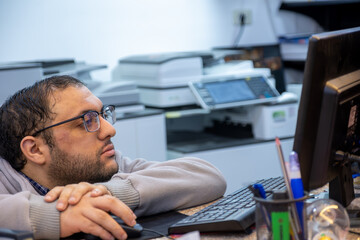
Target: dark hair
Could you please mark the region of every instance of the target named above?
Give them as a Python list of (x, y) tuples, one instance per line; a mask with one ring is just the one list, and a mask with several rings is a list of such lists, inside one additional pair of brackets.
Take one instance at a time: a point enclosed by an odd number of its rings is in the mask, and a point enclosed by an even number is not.
[[(43, 128), (46, 122), (52, 119), (51, 105), (49, 107), (49, 100), (55, 91), (61, 89), (65, 89), (71, 86), (84, 86), (83, 83), (75, 78), (68, 76), (55, 76), (39, 81), (32, 85), (17, 92), (12, 96), (6, 100), (0, 108), (0, 156), (10, 163), (13, 168), (17, 170), (21, 170), (27, 162), (20, 148), (20, 143), (25, 136), (31, 135), (37, 130)], [(51, 131), (43, 131), (41, 136), (43, 137), (48, 144), (51, 143)]]

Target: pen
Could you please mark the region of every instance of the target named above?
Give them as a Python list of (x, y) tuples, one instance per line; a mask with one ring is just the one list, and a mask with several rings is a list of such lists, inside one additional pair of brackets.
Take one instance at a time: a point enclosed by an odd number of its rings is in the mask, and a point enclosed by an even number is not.
[[(255, 184), (253, 185), (249, 185), (248, 188), (254, 195), (256, 197), (260, 198), (264, 198), (265, 200), (266, 196), (265, 191), (262, 185), (260, 184)], [(265, 207), (262, 203), (258, 203), (261, 211), (262, 216), (264, 219), (266, 226), (269, 232), (271, 229), (270, 216), (269, 216)], [(255, 186), (256, 185), (256, 188)]]
[[(290, 200), (294, 200), (293, 193), (291, 187), (289, 176), (287, 172), (287, 171), (280, 142), (279, 138), (277, 137), (276, 136), (275, 141), (277, 150), (279, 157), (283, 175), (287, 191), (288, 191), (288, 196)], [(300, 227), (300, 222), (297, 210), (295, 204), (291, 203), (290, 206), (292, 218), (294, 222), (294, 236), (298, 238), (298, 234), (301, 234), (302, 230), (301, 225)]]
[[(300, 198), (304, 196), (304, 192), (303, 185), (301, 177), (299, 162), (297, 153), (293, 151), (292, 151), (289, 158), (290, 160), (290, 172), (291, 186), (293, 193), (294, 200)], [(298, 201), (300, 202), (296, 202), (296, 206), (302, 230), (304, 229), (303, 222), (303, 201)]]
[(253, 188), (256, 190), (258, 190), (258, 192), (261, 198), (266, 199), (266, 194), (264, 189), (262, 185), (262, 184), (257, 183), (253, 185)]

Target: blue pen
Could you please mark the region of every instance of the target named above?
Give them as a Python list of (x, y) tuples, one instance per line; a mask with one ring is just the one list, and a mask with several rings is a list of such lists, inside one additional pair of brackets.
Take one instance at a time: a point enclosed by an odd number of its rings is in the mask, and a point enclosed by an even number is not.
[[(303, 185), (301, 177), (299, 162), (297, 153), (293, 151), (292, 151), (289, 158), (290, 160), (290, 167), (289, 165), (290, 171), (290, 181), (294, 199), (296, 199), (300, 198), (304, 196), (304, 192)], [(296, 201), (296, 206), (302, 230), (304, 230), (303, 215), (303, 204), (305, 204), (301, 201), (297, 202)]]
[[(249, 186), (249, 189), (253, 192), (256, 197), (260, 197), (264, 199), (266, 199), (266, 194), (264, 189), (262, 185), (263, 184), (259, 184), (257, 183), (252, 185), (252, 186), (253, 187)], [(262, 217), (263, 217), (268, 230), (269, 231), (271, 231), (271, 227), (270, 216), (267, 212), (267, 211), (264, 205), (260, 204), (261, 211), (262, 213)]]
[(253, 185), (253, 187), (256, 191), (257, 189), (259, 193), (261, 197), (261, 198), (266, 199), (266, 194), (264, 189), (262, 185), (262, 184), (257, 183)]

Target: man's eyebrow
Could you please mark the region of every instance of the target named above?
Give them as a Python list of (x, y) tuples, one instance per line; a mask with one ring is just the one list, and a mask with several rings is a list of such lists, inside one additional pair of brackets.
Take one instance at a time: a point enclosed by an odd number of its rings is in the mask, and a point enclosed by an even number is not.
[[(86, 113), (90, 111), (94, 111), (98, 112), (97, 110), (93, 109), (87, 109), (85, 110), (84, 110), (77, 115), (75, 116), (79, 116)], [(104, 108), (103, 104), (100, 110), (99, 113), (103, 112)]]

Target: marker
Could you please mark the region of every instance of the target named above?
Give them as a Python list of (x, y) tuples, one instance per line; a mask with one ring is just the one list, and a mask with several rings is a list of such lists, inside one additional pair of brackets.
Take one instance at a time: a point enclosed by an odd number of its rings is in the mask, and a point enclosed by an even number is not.
[(289, 225), (290, 227), (289, 219), (289, 215), (288, 210), (287, 212), (286, 209), (284, 211), (276, 212), (272, 212), (271, 215), (272, 229), (273, 239), (279, 239), (286, 240), (290, 240), (290, 230)]
[[(299, 162), (297, 153), (293, 151), (292, 151), (289, 158), (290, 160), (290, 171), (289, 176), (290, 174), (290, 181), (294, 199), (296, 199), (300, 198), (304, 196), (304, 192), (303, 185), (301, 177)], [(296, 201), (296, 206), (302, 230), (304, 229), (303, 222), (303, 204), (305, 204), (301, 201), (297, 202)]]
[[(291, 224), (290, 222), (291, 218), (289, 215), (288, 209), (288, 205), (286, 204), (273, 204), (271, 207), (271, 212), (272, 234), (272, 239), (277, 240), (290, 240), (291, 233), (290, 226), (291, 228)], [(286, 200), (288, 197), (288, 195), (286, 191), (274, 191), (273, 194), (273, 200), (276, 201)], [(292, 235), (295, 236), (295, 234)]]

